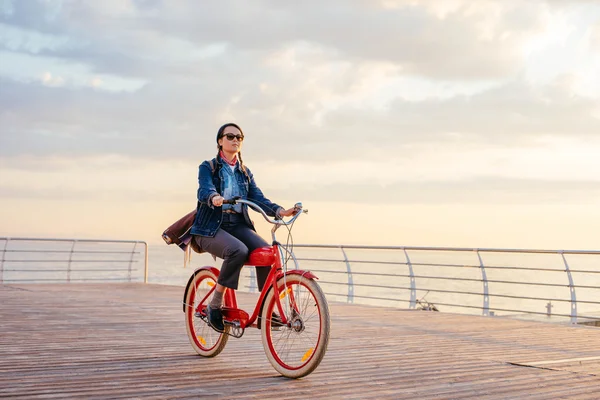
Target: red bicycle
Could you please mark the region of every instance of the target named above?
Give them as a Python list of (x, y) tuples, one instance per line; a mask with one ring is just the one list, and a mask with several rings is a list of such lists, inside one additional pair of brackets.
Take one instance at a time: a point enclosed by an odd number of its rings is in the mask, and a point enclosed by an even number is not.
[(225, 331), (220, 333), (212, 329), (207, 322), (206, 307), (213, 292), (219, 275), (219, 270), (211, 265), (196, 269), (190, 278), (185, 290), (184, 300), (185, 323), (191, 345), (198, 354), (204, 357), (213, 357), (221, 353), (230, 337), (241, 338), (247, 327), (255, 327), (261, 330), (262, 342), (267, 358), (275, 369), (282, 375), (289, 378), (301, 378), (315, 370), (325, 355), (328, 345), (330, 329), (330, 319), (327, 301), (320, 287), (316, 281), (317, 277), (309, 271), (294, 269), (287, 270), (287, 262), (292, 258), (296, 261), (292, 251), (278, 242), (275, 236), (276, 230), (282, 226), (291, 226), (299, 215), (308, 211), (302, 209), (301, 203), (295, 204), (298, 211), (288, 222), (269, 218), (259, 206), (247, 199), (228, 200), (230, 204), (243, 203), (262, 214), (267, 221), (274, 225), (272, 231), (273, 245), (254, 250), (249, 256), (246, 265), (272, 266), (270, 272), (251, 316), (238, 307), (235, 290), (228, 289), (225, 294), (223, 311)]

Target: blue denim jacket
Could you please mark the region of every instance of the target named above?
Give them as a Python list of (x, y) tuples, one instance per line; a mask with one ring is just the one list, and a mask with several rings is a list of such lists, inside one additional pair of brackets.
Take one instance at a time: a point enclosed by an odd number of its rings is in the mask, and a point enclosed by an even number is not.
[[(215, 169), (213, 174), (209, 161), (204, 161), (199, 167), (199, 188), (197, 194), (197, 211), (194, 222), (190, 232), (192, 235), (196, 235), (214, 237), (221, 225), (222, 219), (222, 208), (213, 206), (211, 200), (213, 196), (219, 194), (221, 186), (220, 170), (223, 166), (223, 162), (219, 156), (212, 161)], [(274, 217), (276, 212), (280, 206), (266, 198), (254, 180), (253, 175), (249, 169), (244, 166), (246, 173), (236, 167), (235, 174), (241, 193), (241, 198), (256, 202), (269, 216)], [(242, 211), (246, 223), (254, 230), (254, 225), (248, 214), (248, 206), (243, 204)]]

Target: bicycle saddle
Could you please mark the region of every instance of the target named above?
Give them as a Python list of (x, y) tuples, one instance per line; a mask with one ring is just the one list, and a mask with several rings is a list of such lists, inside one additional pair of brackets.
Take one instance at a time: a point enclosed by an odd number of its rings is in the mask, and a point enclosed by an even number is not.
[(259, 248), (252, 251), (244, 265), (257, 266), (268, 266), (272, 265), (275, 261), (275, 257), (274, 250), (272, 246), (267, 246)]

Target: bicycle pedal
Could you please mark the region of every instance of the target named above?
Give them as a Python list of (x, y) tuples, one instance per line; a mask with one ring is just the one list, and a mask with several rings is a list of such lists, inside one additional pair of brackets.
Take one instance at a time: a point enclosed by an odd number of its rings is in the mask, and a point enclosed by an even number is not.
[(236, 338), (240, 338), (244, 335), (245, 329), (241, 327), (241, 326), (239, 321), (224, 321), (224, 324), (229, 326), (230, 328), (231, 329), (225, 331), (228, 335)]

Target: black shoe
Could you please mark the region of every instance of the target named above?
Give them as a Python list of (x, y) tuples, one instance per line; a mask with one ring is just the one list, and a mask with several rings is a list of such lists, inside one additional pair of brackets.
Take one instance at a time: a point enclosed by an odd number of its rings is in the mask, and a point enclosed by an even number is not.
[(283, 325), (283, 323), (281, 318), (278, 314), (274, 313), (272, 313), (271, 318), (271, 327), (279, 327)]
[[(280, 316), (274, 313), (271, 313), (271, 319), (269, 322), (271, 323), (271, 327), (274, 331), (278, 331), (281, 327), (285, 325), (282, 320)], [(261, 326), (262, 318), (258, 317), (257, 327), (259, 330)]]
[(207, 305), (206, 308), (207, 319), (209, 326), (219, 333), (224, 333), (225, 328), (223, 320), (223, 316), (221, 308), (211, 308), (210, 305)]
[[(272, 329), (274, 330), (278, 330), (284, 325), (279, 315), (273, 312), (271, 315), (270, 324)], [(258, 329), (261, 329), (261, 325), (262, 319), (259, 315), (258, 319), (257, 324)]]
[(278, 314), (274, 313), (272, 313), (270, 322), (271, 328), (274, 331), (279, 331), (284, 325), (281, 318)]

